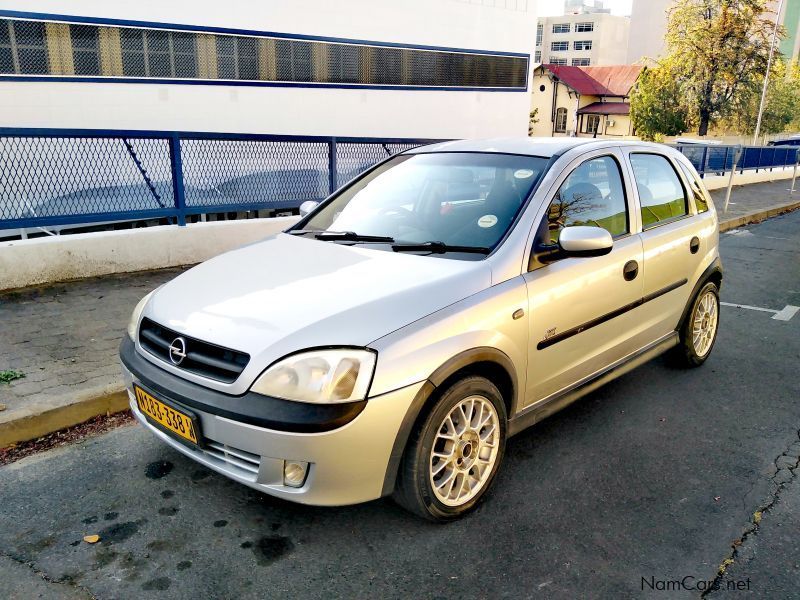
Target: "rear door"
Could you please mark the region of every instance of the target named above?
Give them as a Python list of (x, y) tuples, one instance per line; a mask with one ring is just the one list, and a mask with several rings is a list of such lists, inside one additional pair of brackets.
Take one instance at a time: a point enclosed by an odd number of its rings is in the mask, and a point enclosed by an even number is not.
[(524, 278), (528, 289), (530, 337), (526, 402), (530, 405), (574, 384), (635, 350), (632, 339), (636, 331), (635, 307), (642, 294), (642, 280), (638, 273), (643, 255), (631, 198), (631, 188), (625, 177), (624, 159), (619, 149), (606, 149), (588, 153), (569, 164), (555, 186), (547, 210), (536, 227), (534, 246), (556, 243), (561, 230), (570, 225), (593, 225), (607, 229), (614, 239), (613, 250), (605, 256), (580, 258), (573, 257), (545, 263), (533, 259)]
[(672, 158), (645, 147), (625, 150), (627, 162), (631, 171), (642, 228), (640, 235), (643, 249), (643, 304), (638, 312), (651, 338), (656, 339), (676, 329), (681, 314), (689, 299), (694, 277), (704, 256), (704, 235), (696, 217), (697, 207), (690, 200), (690, 193), (684, 180), (679, 174), (680, 167)]

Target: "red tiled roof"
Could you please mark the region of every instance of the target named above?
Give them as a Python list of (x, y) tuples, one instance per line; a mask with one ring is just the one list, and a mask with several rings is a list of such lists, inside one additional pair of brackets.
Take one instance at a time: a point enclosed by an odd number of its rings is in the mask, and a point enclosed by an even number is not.
[(614, 115), (626, 115), (630, 114), (630, 105), (626, 102), (596, 102), (580, 108), (577, 112), (579, 114), (591, 114)]
[(639, 65), (629, 65), (586, 67), (544, 64), (543, 68), (549, 71), (564, 83), (582, 95), (611, 96), (627, 96), (637, 79), (643, 67)]

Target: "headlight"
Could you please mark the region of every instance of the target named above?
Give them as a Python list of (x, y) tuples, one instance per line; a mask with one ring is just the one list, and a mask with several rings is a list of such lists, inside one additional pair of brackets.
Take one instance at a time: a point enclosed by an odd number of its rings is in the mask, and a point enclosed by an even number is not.
[(142, 313), (147, 303), (156, 290), (153, 290), (142, 298), (135, 307), (131, 316), (127, 329), (127, 333), (131, 340), (135, 343), (138, 323)]
[(375, 366), (376, 356), (372, 351), (354, 349), (337, 349), (312, 351), (291, 356), (283, 359), (266, 370), (254, 383), (251, 390), (261, 394), (291, 400), (314, 403), (341, 403), (365, 399)]

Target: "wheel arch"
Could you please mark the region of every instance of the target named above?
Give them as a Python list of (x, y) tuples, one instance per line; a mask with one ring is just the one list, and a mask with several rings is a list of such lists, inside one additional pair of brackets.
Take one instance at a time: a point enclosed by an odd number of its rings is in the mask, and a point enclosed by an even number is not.
[(423, 384), (409, 407), (396, 436), (386, 469), (382, 491), (383, 496), (391, 494), (394, 489), (401, 460), (411, 433), (438, 398), (439, 393), (457, 380), (470, 375), (484, 376), (497, 386), (503, 398), (509, 419), (514, 413), (519, 386), (516, 371), (510, 358), (499, 349), (488, 347), (480, 347), (464, 351), (452, 357), (434, 371)]
[(676, 330), (680, 331), (690, 311), (696, 297), (702, 287), (711, 280), (716, 284), (719, 290), (721, 287), (723, 272), (721, 262), (718, 256), (712, 262), (703, 272), (697, 280), (690, 294), (686, 305), (682, 313)]

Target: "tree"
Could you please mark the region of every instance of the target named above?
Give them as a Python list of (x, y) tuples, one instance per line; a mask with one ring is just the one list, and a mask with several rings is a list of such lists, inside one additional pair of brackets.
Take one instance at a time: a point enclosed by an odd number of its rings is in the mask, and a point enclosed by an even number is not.
[(667, 60), (657, 66), (643, 70), (632, 91), (630, 100), (631, 120), (636, 133), (644, 140), (657, 141), (666, 135), (671, 136), (680, 135), (689, 128), (689, 120), (688, 109), (683, 105), (680, 87), (675, 77), (671, 63)]
[(774, 24), (774, 13), (766, 9), (766, 0), (679, 0), (669, 12), (666, 37), (670, 61), (676, 70), (677, 81), (686, 97), (687, 107), (696, 114), (699, 136), (707, 135), (709, 125), (731, 114), (734, 107), (740, 103), (742, 95), (747, 96), (758, 91), (758, 82), (766, 70)]
[[(776, 61), (773, 65), (770, 75), (764, 111), (762, 120), (761, 133), (766, 134), (784, 132), (791, 124), (800, 124), (800, 67), (796, 63), (788, 65), (782, 61)], [(727, 124), (730, 128), (740, 132), (752, 135), (756, 124), (760, 100), (760, 94), (750, 94), (743, 98), (735, 107), (735, 111)]]
[(533, 135), (534, 125), (539, 122), (538, 115), (538, 107), (529, 113), (529, 130), (528, 135), (531, 136)]

